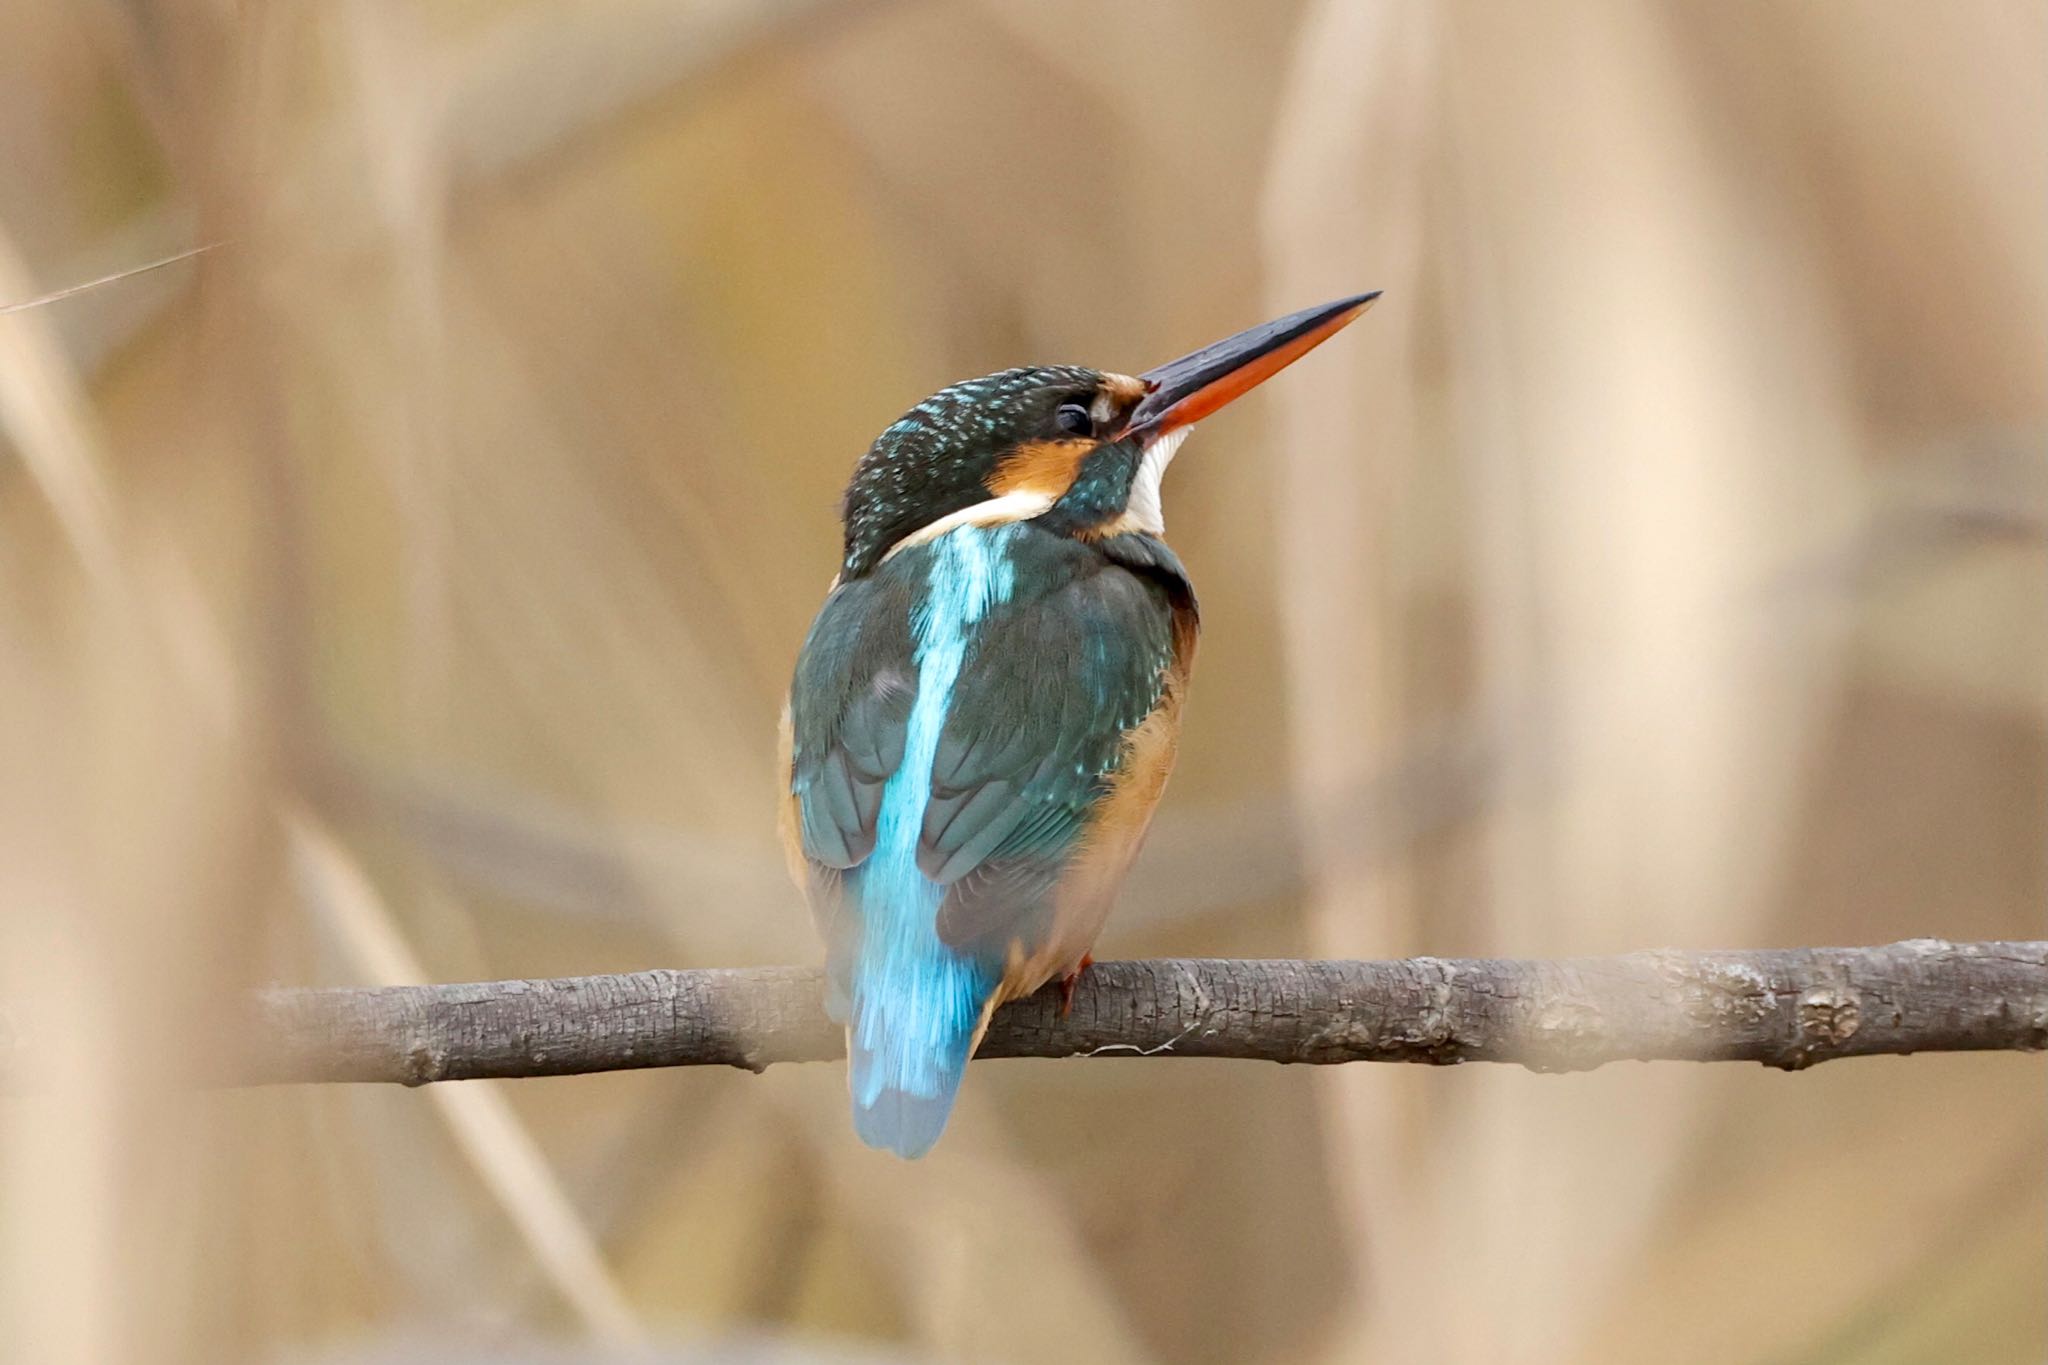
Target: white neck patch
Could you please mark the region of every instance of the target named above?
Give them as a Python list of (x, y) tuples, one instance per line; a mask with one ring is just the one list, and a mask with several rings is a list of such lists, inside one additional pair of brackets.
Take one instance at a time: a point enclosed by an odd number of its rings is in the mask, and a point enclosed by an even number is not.
[(993, 525), (1032, 519), (1053, 506), (1055, 499), (1044, 492), (1020, 490), (978, 503), (946, 515), (899, 540), (882, 557), (882, 563), (905, 549), (934, 540), (963, 525)]
[(1161, 485), (1164, 474), (1192, 427), (1183, 427), (1153, 441), (1145, 448), (1139, 469), (1134, 478), (1124, 518), (1139, 530), (1154, 535), (1162, 535), (1164, 531)]

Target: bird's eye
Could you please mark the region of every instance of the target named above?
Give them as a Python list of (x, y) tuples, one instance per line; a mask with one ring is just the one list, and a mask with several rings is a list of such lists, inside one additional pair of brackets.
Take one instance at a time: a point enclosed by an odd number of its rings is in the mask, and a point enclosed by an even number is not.
[(1093, 429), (1093, 419), (1089, 407), (1079, 403), (1068, 403), (1060, 406), (1055, 412), (1055, 423), (1062, 432), (1074, 435), (1090, 435)]

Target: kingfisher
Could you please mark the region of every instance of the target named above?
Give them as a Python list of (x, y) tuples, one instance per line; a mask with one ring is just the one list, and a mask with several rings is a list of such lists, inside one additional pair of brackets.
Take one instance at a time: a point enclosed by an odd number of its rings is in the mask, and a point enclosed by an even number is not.
[(999, 1005), (1061, 980), (1068, 1005), (1117, 890), (1136, 856), (1173, 765), (1198, 633), (1198, 604), (1186, 570), (1164, 539), (1160, 482), (1192, 426), (1325, 341), (1378, 298), (1377, 290), (1292, 313), (1135, 376), (1068, 365), (1017, 368), (951, 385), (885, 429), (858, 462), (842, 500), (843, 553), (838, 572), (801, 648), (781, 725), (782, 839), (827, 951), (826, 1010), (846, 1031), (854, 1128), (865, 1143), (912, 1159), (928, 1152), (946, 1125), (968, 1062)]

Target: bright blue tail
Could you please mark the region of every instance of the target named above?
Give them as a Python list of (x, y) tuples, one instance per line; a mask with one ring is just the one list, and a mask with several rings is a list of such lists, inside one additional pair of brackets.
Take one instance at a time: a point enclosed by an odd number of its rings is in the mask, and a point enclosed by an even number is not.
[(943, 1057), (933, 1059), (922, 1084), (924, 1091), (906, 1088), (901, 1077), (891, 1077), (883, 1054), (855, 1044), (850, 1056), (850, 1081), (854, 1127), (861, 1140), (870, 1147), (889, 1150), (906, 1159), (920, 1158), (933, 1146), (947, 1125), (965, 1069), (969, 1034)]
[(858, 939), (833, 956), (832, 973), (847, 1004), (849, 1082), (855, 1127), (863, 1142), (913, 1159), (927, 1152), (943, 1130), (954, 1103), (986, 1003), (994, 992), (998, 972), (958, 954), (940, 940), (934, 927), (942, 889), (920, 876), (908, 851), (884, 846), (859, 877), (864, 910)]
[(878, 934), (883, 943), (869, 942), (851, 973), (849, 1028), (849, 1083), (855, 1128), (863, 1142), (914, 1159), (928, 1151), (944, 1129), (956, 1098), (985, 1003), (994, 990), (993, 975), (976, 962), (953, 955), (926, 926), (922, 933)]

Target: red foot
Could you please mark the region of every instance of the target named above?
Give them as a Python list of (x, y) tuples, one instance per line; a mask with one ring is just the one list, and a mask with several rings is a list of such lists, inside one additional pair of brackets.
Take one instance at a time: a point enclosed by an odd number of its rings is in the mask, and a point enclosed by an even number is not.
[(1060, 983), (1062, 998), (1060, 1016), (1063, 1020), (1069, 1015), (1080, 978), (1093, 963), (1092, 955), (1084, 954), (1075, 970), (1061, 978)]

